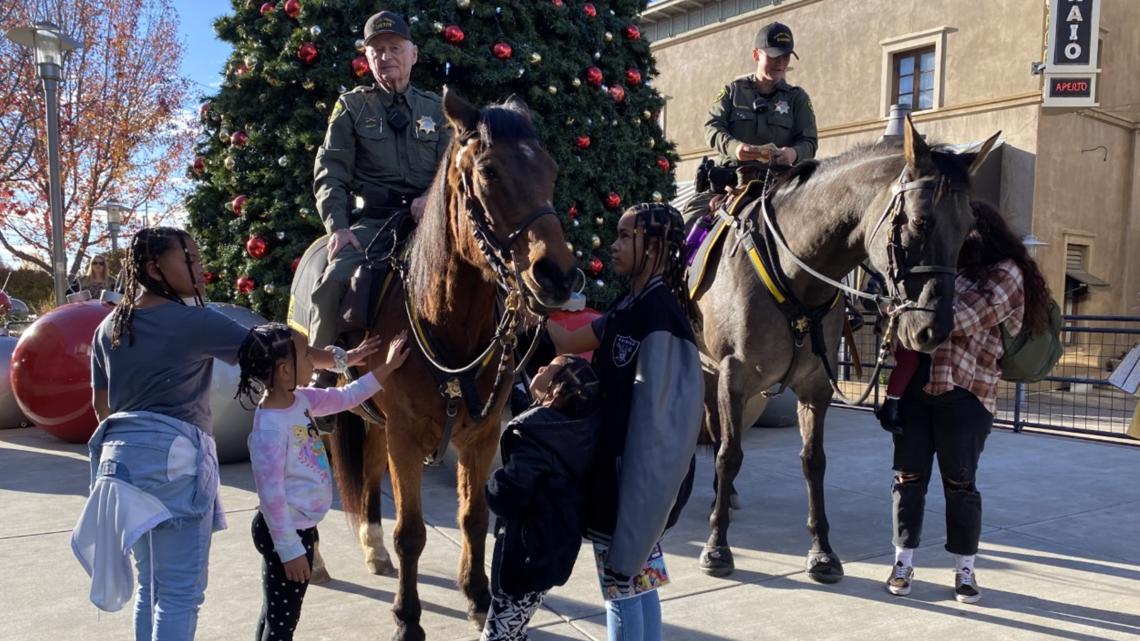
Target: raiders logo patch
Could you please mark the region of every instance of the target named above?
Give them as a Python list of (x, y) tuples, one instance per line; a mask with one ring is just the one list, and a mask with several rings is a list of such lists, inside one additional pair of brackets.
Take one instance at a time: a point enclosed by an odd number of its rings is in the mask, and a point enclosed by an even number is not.
[(613, 344), (612, 357), (616, 366), (621, 367), (628, 365), (632, 361), (638, 350), (641, 343), (627, 336), (618, 335)]

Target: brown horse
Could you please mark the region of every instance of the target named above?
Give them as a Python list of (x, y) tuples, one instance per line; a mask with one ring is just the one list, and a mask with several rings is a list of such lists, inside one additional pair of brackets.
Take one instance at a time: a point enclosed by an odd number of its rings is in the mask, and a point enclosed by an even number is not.
[(426, 458), (438, 458), (450, 443), (458, 452), (458, 524), (464, 537), (457, 581), (469, 601), (468, 616), (481, 628), (491, 599), (484, 563), (488, 515), (484, 491), (499, 437), (500, 417), (514, 378), (514, 335), (525, 304), (534, 310), (559, 306), (568, 299), (578, 271), (552, 206), (557, 166), (539, 141), (527, 107), (515, 99), (479, 110), (445, 89), (442, 106), (455, 135), (430, 189), (423, 219), (409, 240), (408, 258), (382, 302), (372, 333), (388, 339), (405, 330), (418, 346), (373, 400), (386, 419), (386, 426), (372, 425), (362, 443), (360, 430), (340, 429), (334, 442), (333, 461), (345, 508), (358, 522), (368, 564), (375, 573), (385, 573), (388, 561), (380, 535), (380, 481), (386, 466), (390, 469), (397, 514), (394, 538), (399, 580), (393, 610), (397, 626), (392, 639), (413, 641), (424, 638), (417, 584), (418, 562), (426, 540), (420, 487)]
[(712, 370), (706, 379), (706, 427), (716, 442), (716, 497), (710, 519), (711, 533), (699, 560), (702, 571), (713, 576), (727, 576), (735, 567), (727, 536), (733, 483), (743, 461), (742, 434), (761, 413), (764, 404), (753, 402), (760, 393), (782, 382), (796, 393), (802, 441), (801, 465), (808, 487), (808, 529), (813, 541), (806, 563), (810, 578), (826, 583), (838, 582), (843, 574), (842, 564), (831, 548), (824, 502), (824, 419), (833, 395), (830, 372), (834, 372), (844, 307), (838, 303), (835, 282), (866, 260), (887, 278), (902, 343), (913, 350), (930, 352), (948, 337), (953, 327), (953, 283), (957, 254), (973, 220), (968, 194), (970, 174), (982, 160), (998, 136), (989, 139), (978, 153), (952, 153), (928, 147), (908, 119), (903, 146), (888, 144), (860, 147), (820, 162), (802, 162), (778, 180), (771, 193), (739, 208), (742, 227), (756, 229), (770, 257), (763, 277), (783, 283), (774, 289), (758, 278), (758, 255), (742, 251), (731, 236), (709, 257), (709, 274), (694, 297), (703, 321), (698, 337)]

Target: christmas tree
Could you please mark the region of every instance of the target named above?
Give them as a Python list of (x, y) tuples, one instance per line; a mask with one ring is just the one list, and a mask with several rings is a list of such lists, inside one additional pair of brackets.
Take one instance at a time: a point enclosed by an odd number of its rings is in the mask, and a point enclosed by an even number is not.
[(672, 168), (676, 158), (672, 144), (664, 139), (657, 117), (665, 101), (649, 84), (656, 72), (648, 43), (640, 37), (637, 20), (645, 0), (583, 1), (577, 0), (392, 0), (379, 4), (342, 0), (293, 0), (260, 3), (234, 0), (234, 13), (215, 23), (219, 37), (234, 46), (219, 93), (206, 99), (199, 111), (203, 127), (191, 176), (198, 184), (188, 200), (191, 227), (202, 246), (210, 297), (247, 305), (272, 318), (284, 318), (292, 269), (308, 244), (324, 232), (316, 213), (311, 186), (313, 160), (337, 96), (356, 85), (374, 83), (363, 54), (362, 25), (370, 14), (382, 7), (405, 15), (420, 53), (411, 80), (416, 87), (440, 92), (444, 83), (477, 106), (501, 101), (513, 94), (527, 101), (545, 145), (560, 167), (555, 206), (562, 217), (567, 239), (588, 278), (585, 292), (594, 306), (608, 306), (618, 290), (607, 255), (621, 211), (633, 203), (671, 198), (674, 190)]

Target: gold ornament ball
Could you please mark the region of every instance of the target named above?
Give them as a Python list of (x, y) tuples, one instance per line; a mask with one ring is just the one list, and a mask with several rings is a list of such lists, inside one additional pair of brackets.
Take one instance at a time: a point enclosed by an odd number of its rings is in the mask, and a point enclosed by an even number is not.
[(223, 128), (219, 129), (218, 134), (219, 139), (224, 142), (228, 142), (230, 137), (230, 133), (227, 129), (223, 127)]
[(571, 83), (574, 88), (579, 88), (581, 85), (581, 80), (578, 78), (573, 78), (571, 82)]
[(362, 39), (356, 39), (354, 44), (357, 51), (363, 52), (365, 48), (365, 41)]
[(268, 283), (263, 286), (264, 292), (269, 295), (273, 295), (276, 289), (274, 283)]
[(433, 30), (437, 33), (441, 33), (444, 29), (444, 24), (438, 21), (436, 21), (432, 23)]
[(592, 247), (596, 249), (601, 247), (602, 243), (601, 238), (596, 235), (592, 235), (591, 241)]
[(551, 95), (555, 95), (559, 92), (557, 87), (553, 85), (549, 85), (547, 88), (548, 93)]
[(542, 61), (542, 57), (540, 53), (535, 52), (530, 54), (529, 61), (534, 65), (539, 65)]
[(652, 194), (653, 201), (659, 203), (663, 202), (663, 196), (660, 192), (656, 191), (655, 190)]
[(468, 9), (471, 5), (471, 0), (456, 0), (457, 6), (462, 9)]
[(313, 213), (311, 209), (306, 207), (301, 207), (299, 213), (302, 218), (306, 218), (310, 217)]
[(604, 38), (606, 42), (612, 42), (613, 38), (613, 34), (612, 33), (608, 31), (604, 33)]
[(316, 87), (315, 82), (311, 79), (307, 79), (302, 82), (303, 88), (308, 91), (313, 91)]
[(572, 252), (575, 251), (573, 243), (567, 241), (566, 245), (568, 250)]
[(604, 225), (605, 221), (603, 217), (599, 216), (594, 219), (596, 225), (600, 226)]
[(228, 156), (223, 160), (224, 167), (228, 170), (233, 170), (236, 165), (236, 159), (232, 156)]
[(647, 144), (650, 149), (654, 148), (656, 144), (656, 140), (653, 138), (649, 138), (647, 142)]
[(319, 111), (323, 112), (327, 109), (327, 105), (325, 102), (321, 101), (317, 101), (315, 104), (315, 108)]
[(641, 118), (647, 121), (652, 119), (652, 114), (649, 110), (645, 110), (641, 112)]

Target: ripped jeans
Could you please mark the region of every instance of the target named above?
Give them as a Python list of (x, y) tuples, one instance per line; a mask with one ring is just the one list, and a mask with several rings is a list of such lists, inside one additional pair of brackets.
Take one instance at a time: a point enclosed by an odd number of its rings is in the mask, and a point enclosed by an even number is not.
[(925, 498), (932, 471), (933, 459), (937, 457), (945, 498), (946, 550), (956, 555), (972, 555), (977, 553), (982, 521), (982, 499), (975, 482), (978, 463), (993, 422), (993, 416), (973, 394), (959, 387), (936, 397), (922, 391), (920, 381), (914, 381), (900, 401), (901, 433), (894, 436), (893, 467), (895, 474), (892, 490), (893, 516), (893, 541), (896, 546), (914, 548), (919, 547), (925, 509)]

